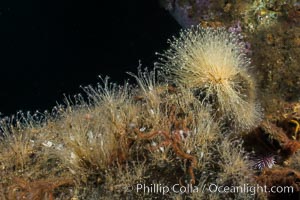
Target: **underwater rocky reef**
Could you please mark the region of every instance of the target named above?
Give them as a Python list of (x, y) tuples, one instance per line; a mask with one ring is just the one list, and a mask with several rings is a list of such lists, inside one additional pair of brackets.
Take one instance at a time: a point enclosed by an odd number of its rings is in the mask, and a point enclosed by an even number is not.
[(300, 3), (296, 0), (258, 0), (250, 1), (246, 0), (228, 1), (219, 0), (215, 1), (205, 0), (160, 0), (162, 6), (171, 13), (181, 26), (186, 27), (199, 24), (204, 27), (227, 27), (229, 31), (241, 34), (246, 44), (247, 53), (251, 56), (253, 68), (257, 81), (257, 86), (261, 91), (261, 100), (264, 108), (268, 114), (276, 112), (281, 107), (284, 102), (290, 102), (299, 100), (299, 89), (300, 85), (299, 78), (299, 60), (300, 16)]
[(20, 112), (15, 115), (1, 119), (0, 162), (0, 199), (6, 200), (25, 199), (31, 200), (78, 199), (279, 199), (298, 199), (300, 188), (300, 143), (299, 138), (300, 108), (299, 95), (300, 5), (295, 1), (211, 1), (161, 0), (161, 4), (173, 15), (184, 28), (177, 36), (168, 41), (170, 47), (166, 51), (157, 53), (157, 60), (151, 70), (139, 65), (137, 74), (129, 73), (136, 83), (119, 85), (113, 83), (106, 77), (100, 77), (100, 83), (96, 86), (82, 87), (87, 99), (81, 95), (65, 99), (65, 104), (56, 106), (49, 112), (31, 114)]

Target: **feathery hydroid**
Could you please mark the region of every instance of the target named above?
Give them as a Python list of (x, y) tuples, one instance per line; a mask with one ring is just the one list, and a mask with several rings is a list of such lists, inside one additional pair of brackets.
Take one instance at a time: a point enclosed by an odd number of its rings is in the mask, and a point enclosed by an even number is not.
[(172, 81), (178, 84), (182, 84), (194, 90), (200, 92), (202, 101), (212, 103), (218, 112), (223, 116), (230, 119), (238, 127), (243, 129), (252, 127), (258, 121), (260, 117), (255, 100), (255, 91), (253, 79), (249, 74), (248, 69), (250, 65), (250, 59), (245, 56), (244, 45), (241, 41), (241, 37), (234, 33), (227, 32), (224, 28), (203, 28), (196, 26), (181, 32), (179, 38), (173, 38), (173, 41), (169, 40), (170, 48), (162, 54), (158, 54), (161, 56), (160, 61), (157, 65), (163, 69)]

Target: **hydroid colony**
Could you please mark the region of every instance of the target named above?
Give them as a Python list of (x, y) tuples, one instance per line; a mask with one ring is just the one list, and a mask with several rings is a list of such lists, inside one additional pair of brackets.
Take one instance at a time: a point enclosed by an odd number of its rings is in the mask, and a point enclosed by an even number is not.
[[(4, 199), (52, 199), (54, 195), (61, 199), (98, 199), (102, 198), (113, 199), (127, 198), (131, 199), (162, 198), (162, 194), (140, 193), (134, 190), (129, 191), (123, 188), (129, 187), (134, 188), (137, 183), (150, 184), (154, 183), (190, 185), (198, 186), (211, 182), (223, 185), (238, 185), (254, 183), (252, 170), (242, 146), (242, 142), (236, 131), (254, 127), (260, 118), (257, 108), (253, 81), (248, 72), (249, 60), (244, 54), (242, 44), (234, 34), (227, 33), (225, 29), (204, 29), (197, 27), (181, 32), (179, 39), (174, 39), (169, 50), (161, 55), (160, 69), (148, 72), (139, 69), (138, 75), (131, 74), (137, 81), (137, 86), (118, 86), (109, 83), (107, 78), (99, 86), (83, 88), (89, 99), (89, 104), (78, 96), (73, 104), (68, 101), (65, 107), (60, 107), (54, 117), (46, 116), (46, 120), (39, 122), (27, 117), (24, 124), (17, 120), (16, 124), (3, 121), (2, 126), (4, 136), (0, 143), (1, 188)], [(229, 198), (250, 199), (251, 194), (243, 193), (239, 194), (211, 193), (205, 191), (186, 195), (192, 198), (223, 199)], [(30, 189), (30, 185), (36, 185), (42, 181), (50, 186), (35, 189), (38, 193)], [(178, 198), (177, 194), (169, 193), (163, 198)], [(230, 129), (231, 124), (240, 129)], [(59, 182), (63, 178), (72, 181)], [(225, 120), (230, 122), (222, 127)], [(170, 81), (165, 81), (166, 76)], [(218, 111), (218, 116), (213, 115)]]
[(201, 101), (206, 102), (211, 100), (218, 112), (219, 110), (222, 116), (226, 116), (240, 128), (245, 129), (253, 127), (260, 119), (260, 113), (256, 101), (254, 82), (253, 78), (249, 75), (250, 60), (245, 54), (245, 45), (241, 40), (241, 36), (235, 33), (230, 33), (223, 28), (219, 28), (215, 29), (211, 28), (204, 29), (198, 26), (181, 32), (179, 38), (175, 38), (170, 42), (170, 48), (163, 54), (161, 54), (161, 63), (157, 64), (169, 75), (169, 79), (173, 82), (185, 85), (186, 87), (201, 93)]

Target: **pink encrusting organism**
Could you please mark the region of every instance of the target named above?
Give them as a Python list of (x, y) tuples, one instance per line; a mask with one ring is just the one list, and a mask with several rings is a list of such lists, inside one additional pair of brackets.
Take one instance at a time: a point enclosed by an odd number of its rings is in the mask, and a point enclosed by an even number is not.
[(248, 42), (244, 41), (243, 35), (242, 34), (242, 30), (243, 32), (242, 26), (240, 21), (238, 21), (236, 22), (228, 28), (228, 32), (235, 34), (236, 34), (239, 39), (239, 42), (244, 42), (244, 48), (243, 50), (246, 55), (251, 56), (252, 52), (251, 48), (251, 44)]

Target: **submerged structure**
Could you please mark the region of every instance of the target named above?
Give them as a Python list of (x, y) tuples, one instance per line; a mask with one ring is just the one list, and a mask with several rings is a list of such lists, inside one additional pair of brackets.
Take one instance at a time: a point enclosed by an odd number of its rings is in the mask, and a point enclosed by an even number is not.
[[(141, 69), (140, 65), (138, 74), (129, 73), (136, 81), (135, 85), (125, 84), (120, 86), (109, 82), (108, 78), (103, 78), (97, 87), (88, 86), (83, 88), (88, 100), (79, 95), (73, 99), (66, 99), (65, 105), (56, 106), (51, 113), (21, 114), (1, 119), (0, 164), (0, 199), (74, 199), (145, 199), (149, 198), (170, 199), (276, 199), (284, 197), (297, 198), (300, 189), (299, 136), (300, 105), (298, 99), (297, 71), (299, 71), (299, 59), (295, 56), (299, 51), (300, 46), (297, 42), (299, 15), (296, 2), (285, 4), (280, 2), (264, 4), (260, 1), (254, 1), (259, 7), (254, 12), (250, 1), (229, 1), (225, 4), (208, 1), (195, 1), (195, 13), (191, 11), (189, 17), (201, 25), (183, 30), (178, 38), (170, 40), (170, 49), (158, 54), (159, 58), (153, 70)], [(262, 21), (253, 28), (247, 17), (250, 9), (255, 15), (268, 16), (274, 8), (287, 15), (280, 15), (267, 25), (279, 32), (271, 32)], [(173, 9), (180, 14), (187, 2), (183, 1), (164, 2), (168, 9)], [(291, 28), (286, 32), (281, 30), (285, 25)], [(231, 23), (239, 15), (240, 22)], [(199, 5), (207, 9), (206, 11), (199, 10)], [(216, 20), (224, 18), (219, 16), (226, 16), (222, 22)], [(186, 19), (179, 22), (186, 24)]]

